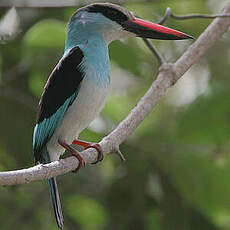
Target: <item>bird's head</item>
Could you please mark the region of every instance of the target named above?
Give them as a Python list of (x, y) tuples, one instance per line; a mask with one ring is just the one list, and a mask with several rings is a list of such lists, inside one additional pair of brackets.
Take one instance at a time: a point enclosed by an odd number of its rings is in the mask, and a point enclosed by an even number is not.
[(156, 39), (167, 40), (178, 40), (187, 39), (192, 37), (181, 32), (147, 21), (141, 19), (136, 17), (130, 12), (120, 6), (109, 3), (94, 3), (81, 8), (71, 17), (68, 28), (68, 31), (74, 31), (74, 33), (81, 33), (81, 37), (83, 35), (87, 36), (100, 33), (108, 44), (111, 41), (126, 37), (132, 37), (136, 36), (144, 38)]

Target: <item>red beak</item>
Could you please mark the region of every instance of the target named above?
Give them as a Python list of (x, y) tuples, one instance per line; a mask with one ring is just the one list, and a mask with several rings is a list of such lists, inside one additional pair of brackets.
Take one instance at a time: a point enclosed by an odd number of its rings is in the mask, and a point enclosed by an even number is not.
[(154, 23), (137, 18), (135, 18), (133, 19), (128, 21), (122, 25), (124, 28), (126, 30), (130, 32), (134, 33), (138, 36), (144, 38), (158, 39), (165, 40), (176, 40), (189, 39), (193, 39), (193, 37), (181, 32), (164, 26)]

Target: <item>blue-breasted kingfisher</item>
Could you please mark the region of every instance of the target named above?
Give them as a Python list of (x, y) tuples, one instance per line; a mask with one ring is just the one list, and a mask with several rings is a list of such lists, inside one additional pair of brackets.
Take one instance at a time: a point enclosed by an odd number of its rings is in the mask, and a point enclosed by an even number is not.
[[(109, 92), (110, 78), (110, 65), (108, 51), (108, 45), (113, 41), (121, 38), (138, 37), (154, 39), (173, 40), (187, 39), (192, 37), (183, 33), (136, 17), (130, 12), (120, 6), (109, 3), (95, 3), (78, 9), (71, 17), (67, 27), (67, 36), (64, 53), (62, 57), (50, 75), (45, 87), (39, 103), (35, 129), (34, 127), (33, 144), (35, 163), (45, 164), (58, 160), (60, 156), (67, 150), (73, 155), (77, 157), (80, 163), (78, 169), (86, 164), (80, 154), (73, 148), (72, 144), (77, 144), (87, 148), (96, 148), (98, 152), (98, 158), (97, 162), (104, 158), (99, 145), (78, 140), (79, 135), (97, 116), (104, 107)], [(48, 180), (51, 192), (52, 202), (58, 227), (63, 230), (64, 226), (61, 204), (55, 177)]]

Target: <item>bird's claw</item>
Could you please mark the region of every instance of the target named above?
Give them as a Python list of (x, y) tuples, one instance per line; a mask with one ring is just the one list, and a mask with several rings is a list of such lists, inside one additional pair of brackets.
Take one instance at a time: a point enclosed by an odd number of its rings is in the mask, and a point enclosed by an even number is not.
[(78, 167), (74, 170), (72, 172), (76, 173), (79, 169), (85, 167), (86, 163), (85, 161), (79, 153), (72, 147), (66, 143), (59, 140), (58, 143), (67, 150), (71, 152), (70, 154), (65, 157), (65, 158), (73, 156), (77, 158), (79, 162)]
[(103, 160), (104, 159), (104, 155), (103, 155), (101, 146), (97, 143), (93, 143), (80, 140), (75, 139), (72, 143), (73, 144), (79, 145), (83, 147), (84, 149), (85, 150), (89, 148), (95, 148), (97, 150), (98, 154), (97, 160), (91, 164), (95, 164)]
[(75, 173), (82, 168), (85, 167), (86, 163), (84, 159), (83, 159), (79, 153), (78, 154), (72, 153), (70, 154), (69, 155), (69, 156), (73, 156), (77, 158), (79, 162), (78, 167), (74, 170), (71, 172)]
[(97, 143), (96, 144), (92, 144), (86, 147), (85, 149), (91, 148), (95, 148), (98, 152), (98, 156), (96, 161), (91, 164), (96, 164), (104, 159), (104, 155), (103, 155), (101, 146)]

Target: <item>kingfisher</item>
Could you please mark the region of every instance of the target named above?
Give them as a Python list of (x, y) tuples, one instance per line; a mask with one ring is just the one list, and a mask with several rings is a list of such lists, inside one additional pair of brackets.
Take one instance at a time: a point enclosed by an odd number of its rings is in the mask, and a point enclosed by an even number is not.
[[(88, 148), (95, 148), (98, 152), (98, 157), (96, 163), (102, 160), (103, 156), (100, 145), (84, 141), (78, 139), (79, 134), (99, 115), (105, 104), (109, 92), (110, 78), (110, 65), (108, 51), (108, 46), (112, 41), (130, 37), (136, 37), (167, 40), (179, 40), (192, 38), (189, 35), (136, 17), (130, 12), (120, 6), (109, 3), (94, 3), (78, 9), (72, 16), (69, 21), (67, 27), (67, 35), (64, 53), (62, 57), (50, 75), (46, 84), (39, 103), (33, 137), (33, 145), (35, 164), (46, 164), (58, 160), (61, 155), (67, 150), (80, 161), (77, 170), (85, 165), (85, 161), (72, 145), (76, 144)], [(64, 229), (64, 223), (60, 199), (57, 186), (56, 178), (52, 178), (48, 180), (50, 188), (52, 201), (57, 224), (60, 229)]]

